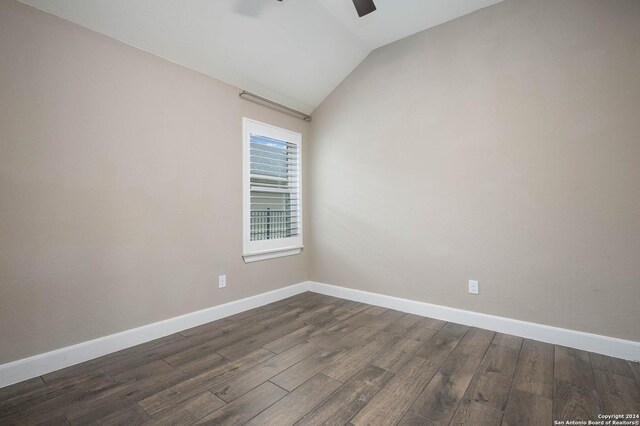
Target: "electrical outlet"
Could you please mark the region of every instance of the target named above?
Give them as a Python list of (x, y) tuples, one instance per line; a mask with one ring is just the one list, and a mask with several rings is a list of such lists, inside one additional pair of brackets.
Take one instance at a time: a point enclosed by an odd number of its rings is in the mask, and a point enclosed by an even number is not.
[(226, 283), (227, 277), (226, 275), (220, 275), (218, 278), (218, 282), (219, 288), (224, 288), (226, 287)]
[(474, 294), (479, 294), (479, 282), (475, 280), (469, 280), (469, 293)]

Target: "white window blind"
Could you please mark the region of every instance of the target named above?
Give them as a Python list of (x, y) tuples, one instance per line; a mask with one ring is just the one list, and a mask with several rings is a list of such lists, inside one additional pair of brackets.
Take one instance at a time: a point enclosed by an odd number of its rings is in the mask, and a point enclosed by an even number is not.
[(244, 256), (246, 261), (262, 260), (267, 258), (298, 253), (302, 245), (301, 149), (300, 142), (300, 134), (246, 119), (244, 125), (245, 141), (244, 149), (245, 179), (245, 227)]
[(299, 197), (299, 160), (297, 144), (293, 144), (257, 134), (250, 134), (250, 199), (251, 204), (250, 237), (252, 241), (292, 237), (298, 235)]

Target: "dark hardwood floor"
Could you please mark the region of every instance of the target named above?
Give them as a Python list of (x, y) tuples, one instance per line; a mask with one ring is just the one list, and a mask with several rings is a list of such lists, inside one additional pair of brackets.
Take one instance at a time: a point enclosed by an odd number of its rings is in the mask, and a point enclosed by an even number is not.
[(550, 425), (555, 420), (598, 420), (598, 414), (640, 414), (640, 365), (623, 360), (404, 313), (312, 293), (303, 294), (26, 381), (0, 390), (0, 425), (63, 424), (168, 424), (350, 425)]

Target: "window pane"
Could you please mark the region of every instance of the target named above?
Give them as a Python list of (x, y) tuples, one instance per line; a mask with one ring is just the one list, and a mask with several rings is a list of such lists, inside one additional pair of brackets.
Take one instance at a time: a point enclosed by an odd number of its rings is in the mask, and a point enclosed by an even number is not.
[(298, 170), (298, 163), (297, 146), (261, 135), (250, 134), (250, 182), (251, 186), (250, 197), (250, 241), (257, 241), (291, 237), (298, 235), (298, 198), (297, 194)]

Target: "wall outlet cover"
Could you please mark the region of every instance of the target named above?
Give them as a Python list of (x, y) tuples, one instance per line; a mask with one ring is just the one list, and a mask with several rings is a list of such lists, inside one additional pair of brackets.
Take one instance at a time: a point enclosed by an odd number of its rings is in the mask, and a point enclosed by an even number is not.
[(479, 294), (479, 282), (475, 280), (469, 280), (469, 293), (474, 294)]

